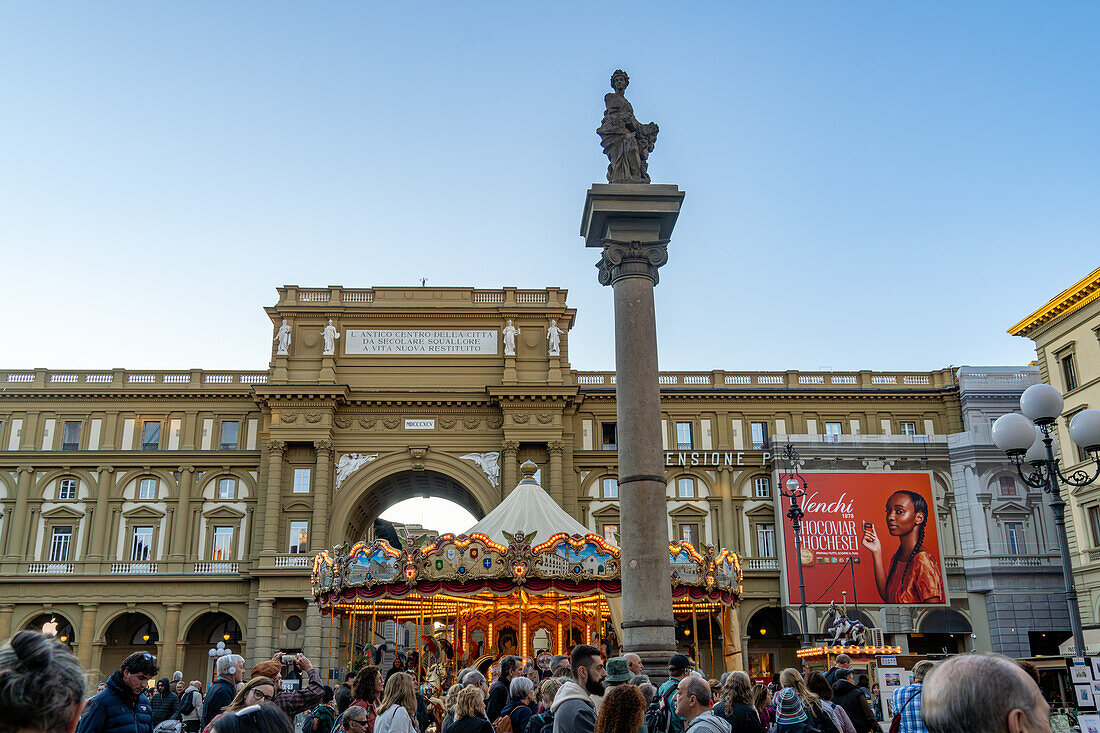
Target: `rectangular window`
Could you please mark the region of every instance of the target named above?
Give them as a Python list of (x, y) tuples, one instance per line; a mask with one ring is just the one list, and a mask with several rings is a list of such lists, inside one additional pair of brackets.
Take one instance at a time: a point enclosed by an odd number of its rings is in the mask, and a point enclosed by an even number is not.
[(236, 480), (231, 478), (223, 478), (218, 481), (217, 488), (217, 498), (220, 500), (233, 500), (235, 497), (235, 490)]
[(825, 422), (825, 433), (823, 437), (825, 442), (839, 442), (842, 431), (842, 424), (838, 422)]
[(233, 527), (223, 526), (214, 526), (213, 533), (211, 555), (211, 560), (215, 562), (224, 561), (228, 561), (231, 557), (233, 534)]
[(769, 446), (768, 424), (765, 422), (752, 422), (750, 426), (751, 428), (752, 450), (766, 450)]
[(680, 498), (694, 498), (696, 494), (695, 491), (695, 484), (694, 479), (687, 477), (678, 479), (677, 485), (677, 496)]
[(289, 554), (305, 554), (308, 550), (308, 521), (290, 521), (290, 529)]
[(151, 451), (158, 450), (160, 441), (161, 425), (160, 421), (144, 421), (142, 431), (142, 450)]
[(157, 480), (153, 478), (144, 478), (140, 480), (139, 485), (138, 499), (143, 500), (155, 500), (157, 491)]
[(916, 436), (916, 422), (904, 422), (900, 422), (900, 434), (907, 436)]
[(221, 425), (220, 450), (236, 450), (238, 446), (239, 421), (223, 421)]
[(1017, 485), (1015, 477), (1009, 476), (1002, 476), (998, 478), (999, 490), (1000, 496), (1005, 497), (1010, 497), (1017, 496)]
[(619, 534), (619, 525), (615, 524), (605, 524), (603, 528), (603, 535), (606, 541), (618, 547), (618, 540), (615, 535)]
[(148, 562), (151, 558), (151, 549), (153, 538), (153, 527), (149, 526), (137, 526), (133, 528), (132, 543), (132, 547), (130, 559), (131, 562)]
[(307, 468), (295, 468), (293, 475), (293, 493), (309, 493), (311, 486), (311, 469)]
[(1071, 353), (1060, 358), (1062, 373), (1066, 391), (1070, 391), (1077, 388), (1078, 384), (1074, 360), (1074, 355)]
[(690, 542), (694, 548), (700, 548), (699, 540), (700, 534), (699, 525), (695, 524), (681, 524), (679, 527), (679, 539)]
[(757, 541), (758, 557), (765, 558), (772, 558), (776, 557), (775, 550), (775, 525), (770, 523), (762, 523), (756, 525), (757, 533)]
[(759, 477), (754, 480), (754, 494), (756, 498), (770, 498), (770, 479), (766, 477)]
[(52, 533), (50, 546), (49, 559), (50, 562), (68, 562), (72, 536), (72, 527), (68, 526), (62, 527), (54, 527)]
[(602, 481), (602, 497), (605, 499), (616, 499), (619, 497), (617, 480), (616, 478), (604, 478)]
[(1007, 547), (1009, 554), (1016, 555), (1022, 554), (1024, 545), (1023, 528), (1021, 523), (1013, 522), (1005, 523), (1005, 527), (1007, 540)]
[(678, 422), (675, 424), (677, 447), (680, 450), (693, 450), (692, 427), (692, 422)]
[(63, 425), (61, 450), (74, 451), (79, 449), (81, 421), (65, 421)]
[(72, 478), (67, 478), (59, 480), (57, 500), (76, 500), (77, 480)]
[(617, 450), (617, 423), (601, 423), (602, 441), (602, 450)]
[(1094, 506), (1088, 507), (1087, 512), (1091, 534), (1092, 543), (1093, 547), (1100, 548), (1100, 506)]

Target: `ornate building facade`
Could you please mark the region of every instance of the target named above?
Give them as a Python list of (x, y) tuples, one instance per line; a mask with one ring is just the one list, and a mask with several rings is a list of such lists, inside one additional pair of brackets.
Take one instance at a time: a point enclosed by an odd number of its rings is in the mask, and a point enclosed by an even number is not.
[[(517, 484), (519, 463), (532, 460), (549, 495), (590, 529), (613, 540), (619, 528), (614, 373), (573, 370), (567, 337), (576, 317), (561, 289), (384, 288), (362, 289), (284, 287), (268, 312), (273, 324), (272, 356), (267, 371), (0, 370), (0, 547), (3, 551), (0, 637), (53, 620), (87, 669), (104, 676), (132, 650), (155, 648), (162, 668), (204, 679), (208, 649), (222, 639), (253, 661), (278, 650), (302, 650), (326, 668), (339, 667), (345, 636), (318, 615), (308, 597), (311, 552), (365, 536), (380, 513), (398, 500), (425, 494), (450, 499), (480, 518)], [(738, 644), (747, 668), (760, 675), (794, 661), (798, 628), (783, 589), (782, 507), (777, 492), (776, 447), (791, 441), (804, 456), (804, 471), (926, 471), (931, 478), (947, 588), (946, 604), (900, 609), (862, 602), (859, 613), (889, 641), (914, 650), (1008, 648), (986, 623), (988, 589), (974, 578), (1019, 570), (1025, 556), (1051, 557), (1043, 505), (1030, 495), (977, 516), (1005, 471), (988, 452), (987, 414), (974, 419), (958, 372), (757, 372), (712, 370), (661, 373), (667, 490), (666, 513), (670, 536), (736, 549), (744, 558), (745, 578)], [(997, 393), (1007, 402), (1034, 378), (1026, 370), (1003, 370)], [(1010, 513), (1035, 542), (1004, 547), (997, 527)], [(962, 559), (981, 550), (984, 541), (985, 565)], [(975, 504), (969, 513), (959, 509), (962, 494)], [(1061, 619), (1051, 619), (1047, 632), (1061, 633)], [(698, 638), (700, 656), (713, 641)]]

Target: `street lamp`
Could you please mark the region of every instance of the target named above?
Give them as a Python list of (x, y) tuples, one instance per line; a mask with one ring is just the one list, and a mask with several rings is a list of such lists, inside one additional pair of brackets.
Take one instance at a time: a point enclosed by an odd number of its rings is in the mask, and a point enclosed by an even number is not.
[[(1076, 655), (1086, 654), (1075, 583), (1073, 576), (1064, 516), (1065, 502), (1061, 495), (1060, 482), (1075, 487), (1090, 485), (1100, 476), (1100, 410), (1088, 409), (1080, 411), (1070, 421), (1069, 431), (1072, 441), (1083, 449), (1095, 465), (1096, 471), (1090, 476), (1087, 470), (1077, 469), (1068, 477), (1060, 472), (1057, 440), (1054, 434), (1055, 423), (1064, 406), (1062, 395), (1051, 385), (1035, 384), (1025, 390), (1020, 398), (1021, 412), (1003, 415), (995, 421), (992, 431), (993, 442), (1011, 458), (1021, 479), (1029, 486), (1042, 489), (1051, 495), (1050, 504), (1058, 533), (1066, 599), (1070, 617)], [(1025, 474), (1024, 463), (1031, 465), (1031, 470)]]
[(211, 667), (209, 673), (209, 682), (208, 686), (213, 683), (214, 675), (217, 659), (218, 658), (232, 653), (231, 649), (227, 647), (224, 641), (219, 641), (216, 646), (208, 650), (208, 656), (211, 657)]
[(799, 502), (805, 495), (808, 487), (805, 479), (798, 471), (799, 455), (789, 442), (782, 452), (782, 460), (789, 469), (789, 473), (782, 473), (779, 478), (780, 494), (790, 500), (790, 508), (785, 514), (791, 521), (794, 534), (796, 562), (799, 582), (801, 631), (803, 649), (808, 647), (810, 635), (808, 625), (804, 577), (802, 565), (800, 532), (801, 520), (804, 514)]

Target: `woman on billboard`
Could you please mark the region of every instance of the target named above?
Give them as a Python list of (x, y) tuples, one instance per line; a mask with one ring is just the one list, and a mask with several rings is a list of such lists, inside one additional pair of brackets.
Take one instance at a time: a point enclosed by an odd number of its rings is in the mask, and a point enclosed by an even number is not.
[(930, 516), (925, 498), (914, 491), (900, 490), (891, 494), (886, 503), (886, 523), (890, 535), (898, 537), (899, 545), (891, 560), (888, 572), (884, 567), (882, 544), (872, 523), (865, 521), (862, 543), (872, 554), (876, 584), (882, 600), (887, 603), (942, 603), (945, 599), (941, 571), (933, 554), (923, 547), (926, 526)]

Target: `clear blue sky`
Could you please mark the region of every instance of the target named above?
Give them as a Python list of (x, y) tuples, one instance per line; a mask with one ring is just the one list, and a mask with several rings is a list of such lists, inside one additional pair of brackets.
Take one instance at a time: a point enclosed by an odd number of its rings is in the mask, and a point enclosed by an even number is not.
[(605, 164), (595, 135), (611, 70), (622, 66), (633, 78), (627, 94), (640, 118), (662, 127), (649, 167), (655, 181), (679, 184), (688, 194), (658, 291), (660, 358), (665, 369), (929, 369), (955, 364), (1014, 364), (1033, 359), (1030, 342), (1006, 335), (1004, 329), (1098, 265), (1100, 222), (1100, 3), (723, 2), (707, 3), (27, 2), (0, 5), (0, 265), (4, 274), (0, 356), (2, 367), (261, 368), (268, 362), (272, 328), (261, 308), (274, 302), (276, 285), (445, 285), (567, 287), (580, 318), (569, 339), (574, 368), (611, 368), (611, 291), (596, 284), (595, 251), (583, 248), (577, 229), (586, 187), (603, 179)]

